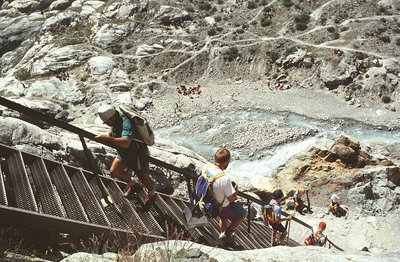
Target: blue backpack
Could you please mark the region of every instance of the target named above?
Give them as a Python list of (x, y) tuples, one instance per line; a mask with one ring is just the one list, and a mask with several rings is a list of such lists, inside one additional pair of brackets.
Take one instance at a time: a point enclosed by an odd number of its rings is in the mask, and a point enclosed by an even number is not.
[(203, 171), (203, 174), (198, 177), (195, 187), (194, 191), (190, 197), (190, 202), (192, 206), (192, 213), (198, 213), (209, 216), (214, 218), (218, 216), (222, 209), (222, 203), (218, 203), (215, 199), (212, 189), (213, 183), (215, 180), (225, 175), (223, 172), (217, 174), (211, 177), (208, 177), (207, 173)]

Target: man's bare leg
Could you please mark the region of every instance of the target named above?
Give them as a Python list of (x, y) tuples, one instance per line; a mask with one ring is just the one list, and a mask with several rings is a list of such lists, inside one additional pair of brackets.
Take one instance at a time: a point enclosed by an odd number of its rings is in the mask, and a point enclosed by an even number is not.
[(131, 180), (131, 176), (126, 173), (125, 170), (126, 166), (120, 159), (116, 158), (115, 158), (112, 163), (112, 164), (110, 168), (110, 172), (113, 177), (118, 178), (118, 179), (127, 183), (129, 183)]

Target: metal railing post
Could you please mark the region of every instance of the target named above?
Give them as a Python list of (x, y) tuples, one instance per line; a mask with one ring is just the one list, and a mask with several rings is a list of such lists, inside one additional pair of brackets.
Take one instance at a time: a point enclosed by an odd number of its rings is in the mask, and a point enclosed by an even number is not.
[(250, 219), (251, 213), (250, 215), (251, 207), (251, 202), (248, 198), (247, 200), (247, 204), (248, 206), (247, 217), (248, 223), (247, 228), (249, 234), (250, 232), (251, 226)]

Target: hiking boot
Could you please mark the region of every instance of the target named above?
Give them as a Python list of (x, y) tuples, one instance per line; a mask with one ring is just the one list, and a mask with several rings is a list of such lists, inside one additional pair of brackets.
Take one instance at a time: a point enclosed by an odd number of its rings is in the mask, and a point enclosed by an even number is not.
[(137, 193), (141, 191), (143, 188), (140, 184), (132, 180), (131, 180), (125, 188), (123, 192), (124, 197), (127, 198), (133, 194), (133, 193)]
[(222, 232), (219, 236), (218, 238), (221, 240), (225, 240), (226, 238), (226, 233), (224, 232)]
[(225, 242), (229, 244), (233, 244), (235, 241), (234, 242), (235, 232), (233, 231), (229, 228), (228, 228), (225, 233), (226, 235), (226, 237)]
[(157, 194), (149, 195), (147, 194), (145, 197), (144, 202), (144, 206), (146, 207), (150, 207), (155, 201), (157, 197)]

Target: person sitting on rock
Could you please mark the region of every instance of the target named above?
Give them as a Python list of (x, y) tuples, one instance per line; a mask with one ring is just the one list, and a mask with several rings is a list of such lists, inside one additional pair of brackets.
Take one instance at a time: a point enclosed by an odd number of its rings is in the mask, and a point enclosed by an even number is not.
[(302, 196), (309, 190), (307, 189), (299, 188), (301, 189), (293, 189), (287, 193), (287, 196), (293, 197), (292, 198), (295, 204), (295, 210), (301, 214), (303, 215), (303, 211), (305, 207), (304, 200), (303, 202)]
[(327, 239), (323, 232), (326, 228), (326, 223), (321, 221), (318, 225), (318, 227), (313, 229), (313, 233), (304, 240), (305, 245), (312, 246), (324, 246), (326, 243)]
[(333, 194), (330, 199), (329, 210), (333, 215), (338, 216), (340, 215), (340, 202), (339, 197), (335, 194)]

